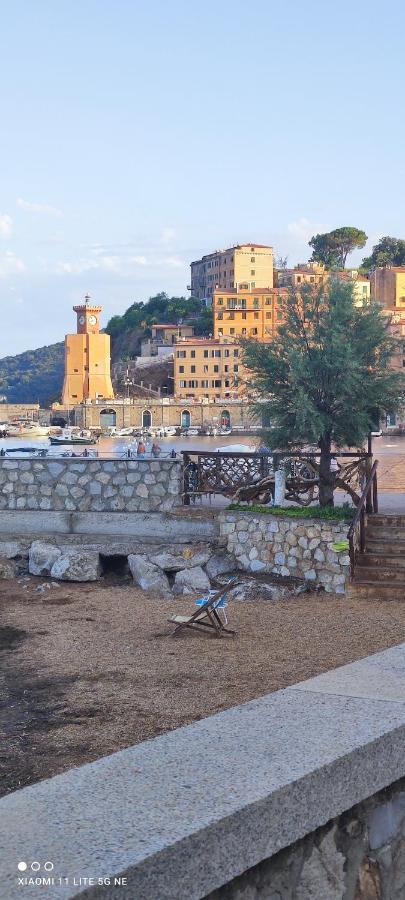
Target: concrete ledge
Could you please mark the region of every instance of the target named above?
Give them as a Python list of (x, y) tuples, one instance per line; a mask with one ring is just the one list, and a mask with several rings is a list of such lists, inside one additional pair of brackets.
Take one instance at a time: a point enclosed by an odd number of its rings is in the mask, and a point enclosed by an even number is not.
[(185, 541), (214, 540), (218, 537), (218, 523), (216, 518), (195, 518), (186, 514), (182, 516), (174, 513), (154, 512), (135, 512), (131, 513), (119, 512), (86, 512), (1, 510), (1, 523), (2, 535), (33, 535), (40, 536), (45, 534), (108, 535), (146, 539), (150, 538), (168, 540), (172, 543)]
[[(86, 887), (77, 880), (84, 877), (126, 876), (128, 887), (89, 887), (84, 897), (120, 898), (124, 900), (197, 900), (268, 857), (405, 775), (405, 643), (396, 647), (287, 689), (268, 695), (7, 796), (0, 801), (0, 817), (5, 826), (0, 870), (2, 890), (9, 900), (23, 896), (53, 900), (80, 896)], [(54, 876), (69, 880), (55, 887), (18, 887), (18, 860), (54, 862)], [(366, 694), (355, 692), (369, 678), (370, 666), (374, 674)]]

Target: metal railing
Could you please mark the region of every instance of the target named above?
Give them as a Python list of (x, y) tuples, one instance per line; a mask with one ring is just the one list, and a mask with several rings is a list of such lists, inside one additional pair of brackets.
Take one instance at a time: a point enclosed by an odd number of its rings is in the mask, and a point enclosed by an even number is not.
[(349, 528), (347, 536), (349, 543), (350, 567), (351, 577), (354, 576), (357, 552), (364, 554), (366, 545), (366, 517), (368, 513), (378, 513), (378, 492), (377, 477), (378, 459), (373, 464), (370, 472), (368, 476), (355, 514)]

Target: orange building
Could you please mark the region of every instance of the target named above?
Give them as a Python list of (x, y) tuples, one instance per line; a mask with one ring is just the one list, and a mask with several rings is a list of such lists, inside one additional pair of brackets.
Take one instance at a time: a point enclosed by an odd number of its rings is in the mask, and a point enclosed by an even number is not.
[(288, 294), (287, 289), (274, 288), (272, 289), (261, 289), (256, 291), (218, 290), (214, 291), (213, 304), (214, 338), (222, 338), (235, 339), (239, 337), (255, 338), (260, 341), (270, 341), (278, 325), (282, 324), (284, 317), (283, 306)]
[(225, 250), (218, 250), (204, 256), (199, 260), (191, 262), (191, 283), (188, 287), (194, 297), (208, 301), (212, 300), (216, 287), (224, 290), (236, 288), (242, 288), (249, 290), (265, 287), (269, 288), (273, 287), (273, 248), (267, 245), (246, 243), (236, 245)]
[(241, 364), (241, 350), (235, 342), (218, 339), (191, 338), (178, 340), (175, 346), (174, 363), (174, 373), (175, 395), (180, 398), (191, 399), (238, 399), (244, 392), (244, 370)]
[(86, 399), (113, 398), (114, 394), (110, 374), (110, 335), (100, 333), (100, 315), (102, 307), (91, 303), (87, 294), (84, 304), (72, 307), (77, 315), (77, 333), (65, 335), (65, 372), (62, 396), (62, 402), (64, 406), (76, 405)]

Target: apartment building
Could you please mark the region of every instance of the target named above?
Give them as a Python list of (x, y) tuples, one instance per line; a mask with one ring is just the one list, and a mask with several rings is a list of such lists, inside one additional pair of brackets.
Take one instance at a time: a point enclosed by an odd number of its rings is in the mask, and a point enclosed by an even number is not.
[(288, 295), (288, 290), (284, 288), (274, 288), (255, 291), (215, 290), (213, 300), (214, 338), (219, 339), (224, 338), (232, 340), (241, 337), (255, 338), (260, 341), (267, 341), (271, 340), (278, 326), (284, 322), (284, 303)]
[(277, 271), (275, 279), (277, 286), (289, 288), (293, 287), (298, 289), (304, 284), (308, 284), (316, 286), (326, 281), (332, 277), (347, 281), (353, 282), (354, 288), (354, 296), (356, 305), (364, 305), (370, 303), (370, 282), (369, 278), (359, 273), (357, 269), (334, 270), (329, 272), (323, 264), (315, 262), (310, 262), (298, 265), (293, 269), (281, 269)]
[(188, 288), (193, 296), (211, 302), (216, 287), (226, 290), (241, 288), (248, 290), (259, 288), (273, 288), (273, 251), (271, 246), (248, 243), (241, 245), (236, 245), (225, 250), (219, 250), (204, 256), (200, 259), (191, 263), (191, 283)]
[(191, 338), (178, 340), (175, 346), (174, 365), (174, 393), (177, 398), (214, 400), (219, 399), (238, 399), (244, 393), (244, 372), (241, 363), (241, 350), (237, 343), (220, 339)]

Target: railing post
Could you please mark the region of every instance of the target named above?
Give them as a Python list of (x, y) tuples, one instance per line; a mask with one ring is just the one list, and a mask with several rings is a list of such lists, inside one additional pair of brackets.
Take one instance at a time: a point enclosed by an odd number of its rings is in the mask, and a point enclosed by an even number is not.
[(360, 524), (360, 552), (364, 554), (365, 548), (365, 513), (364, 506), (361, 511)]
[(190, 505), (189, 483), (188, 468), (190, 461), (189, 454), (183, 451), (182, 455), (183, 457), (183, 476), (184, 496), (184, 500), (183, 498), (184, 505)]
[(374, 513), (378, 513), (378, 489), (377, 476), (377, 472), (376, 470), (374, 474), (373, 485), (373, 511)]
[[(373, 507), (372, 503), (371, 490), (369, 489), (367, 493), (366, 500), (366, 512), (370, 514), (373, 512)], [(366, 459), (366, 466), (365, 464), (366, 472), (366, 483), (370, 476), (372, 465), (372, 457), (368, 456)]]

